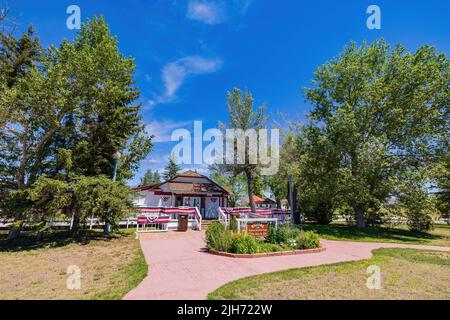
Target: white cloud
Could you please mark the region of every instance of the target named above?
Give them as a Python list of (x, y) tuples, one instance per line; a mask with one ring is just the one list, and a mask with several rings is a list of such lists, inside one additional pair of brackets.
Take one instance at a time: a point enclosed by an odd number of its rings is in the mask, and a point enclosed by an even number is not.
[(165, 142), (171, 142), (171, 135), (174, 130), (181, 128), (186, 128), (194, 122), (188, 121), (183, 121), (161, 120), (155, 120), (150, 122), (146, 126), (146, 130), (148, 134), (152, 134), (156, 137), (152, 141), (156, 143)]
[(167, 164), (168, 161), (170, 157), (170, 154), (160, 155), (162, 154), (150, 154), (150, 156), (147, 160), (148, 163), (153, 165), (160, 164)]
[(211, 25), (219, 24), (225, 22), (226, 18), (225, 10), (223, 2), (200, 0), (190, 0), (188, 6), (187, 18), (201, 22)]
[(183, 83), (189, 76), (194, 75), (212, 73), (219, 69), (223, 62), (217, 58), (208, 59), (200, 56), (188, 56), (167, 64), (162, 70), (162, 79), (165, 89), (164, 93), (149, 103), (152, 105), (159, 103), (167, 103), (173, 101), (176, 96), (176, 93)]

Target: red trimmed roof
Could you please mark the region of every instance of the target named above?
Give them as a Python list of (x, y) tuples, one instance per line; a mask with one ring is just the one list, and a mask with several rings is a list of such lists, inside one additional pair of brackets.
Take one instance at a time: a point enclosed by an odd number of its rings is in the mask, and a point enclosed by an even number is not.
[[(255, 195), (253, 195), (253, 198), (255, 203), (261, 202), (265, 201), (263, 199)], [(247, 204), (248, 203), (250, 202), (249, 198), (245, 198), (244, 200)]]
[[(198, 191), (210, 193), (213, 192), (219, 192), (221, 191), (226, 194), (230, 194), (231, 192), (206, 176), (200, 174), (195, 171), (189, 170), (179, 174), (172, 179), (167, 180), (160, 183), (156, 183), (145, 186), (139, 186), (133, 189), (139, 191), (143, 191), (155, 189), (159, 189), (160, 186), (168, 182), (170, 190), (177, 191)], [(207, 179), (210, 183), (199, 183), (195, 180), (191, 182), (177, 182), (173, 181), (178, 177), (182, 177), (203, 178)]]

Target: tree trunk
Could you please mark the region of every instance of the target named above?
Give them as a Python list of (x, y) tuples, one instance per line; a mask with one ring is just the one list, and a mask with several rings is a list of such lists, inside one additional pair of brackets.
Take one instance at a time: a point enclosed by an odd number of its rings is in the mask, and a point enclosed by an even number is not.
[(253, 196), (254, 191), (254, 187), (253, 174), (251, 170), (246, 170), (245, 172), (247, 180), (248, 194), (249, 198), (249, 202), (251, 210), (254, 213), (256, 213), (256, 207)]
[(366, 226), (364, 218), (364, 212), (362, 208), (358, 207), (354, 209), (356, 221), (356, 225), (358, 229), (364, 229)]
[(80, 219), (78, 215), (76, 215), (74, 210), (72, 210), (72, 221), (69, 232), (70, 235), (73, 236), (77, 234), (79, 230), (80, 224)]
[(10, 240), (14, 240), (19, 238), (20, 236), (21, 231), (21, 227), (14, 226), (12, 227), (11, 227), (10, 231), (9, 231), (7, 239)]
[[(20, 225), (16, 226), (15, 225), (10, 228), (7, 239), (10, 240), (14, 240), (19, 238), (21, 233), (22, 227), (22, 222)], [(18, 220), (19, 222), (20, 217), (20, 213), (16, 213), (15, 216), (14, 222), (17, 223)]]

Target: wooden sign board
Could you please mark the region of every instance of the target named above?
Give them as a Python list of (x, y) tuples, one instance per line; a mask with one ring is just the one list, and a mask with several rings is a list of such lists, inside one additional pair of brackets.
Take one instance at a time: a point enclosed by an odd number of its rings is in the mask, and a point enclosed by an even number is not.
[(254, 222), (252, 223), (248, 223), (247, 226), (247, 233), (257, 238), (263, 238), (267, 237), (268, 233), (269, 225), (268, 223)]

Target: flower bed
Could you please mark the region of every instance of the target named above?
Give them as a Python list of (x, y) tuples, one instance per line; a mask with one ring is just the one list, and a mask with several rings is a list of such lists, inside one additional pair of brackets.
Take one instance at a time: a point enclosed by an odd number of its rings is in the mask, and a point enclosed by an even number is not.
[(259, 258), (277, 256), (282, 256), (302, 254), (313, 253), (317, 253), (322, 252), (326, 250), (326, 248), (322, 246), (322, 247), (311, 249), (294, 250), (286, 251), (270, 252), (266, 252), (250, 254), (239, 254), (219, 251), (211, 250), (208, 251), (212, 254), (222, 256), (236, 258)]
[(206, 240), (208, 248), (211, 253), (235, 257), (259, 257), (279, 255), (289, 255), (303, 253), (319, 252), (325, 249), (321, 247), (319, 236), (315, 233), (310, 231), (306, 232), (302, 232), (297, 228), (284, 227), (274, 228), (270, 228), (267, 236), (265, 240), (260, 240), (246, 233), (238, 233), (232, 230), (233, 228), (228, 229), (218, 222), (211, 224), (206, 233)]

